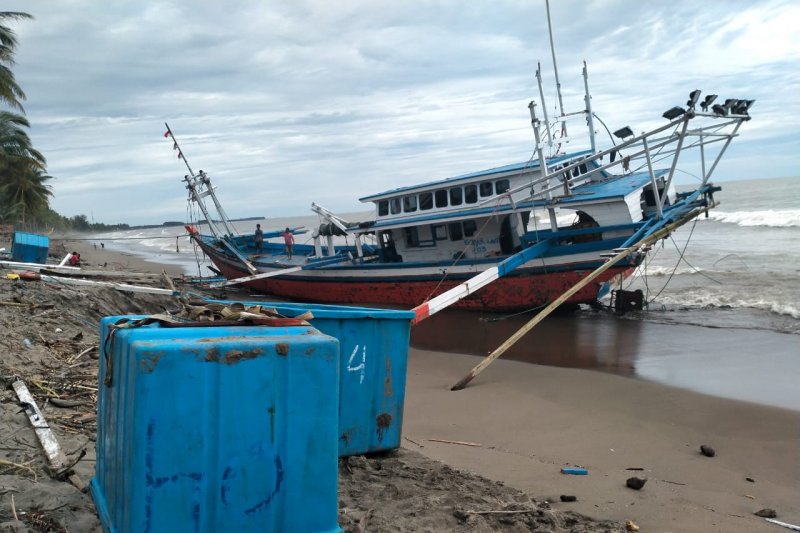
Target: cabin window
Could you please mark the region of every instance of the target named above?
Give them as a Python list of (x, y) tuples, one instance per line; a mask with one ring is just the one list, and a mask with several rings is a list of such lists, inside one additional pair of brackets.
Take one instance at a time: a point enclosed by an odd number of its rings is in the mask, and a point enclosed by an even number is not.
[(408, 213), (409, 212), (413, 212), (417, 210), (417, 196), (407, 196), (403, 198), (403, 208), (404, 212)]
[(392, 198), (390, 201), (390, 206), (391, 214), (396, 215), (394, 214), (399, 214), (401, 211), (401, 203), (400, 198)]
[(463, 190), (459, 187), (455, 188), (451, 188), (449, 191), (450, 197), (450, 206), (456, 206), (461, 205), (463, 200)]
[(467, 220), (463, 222), (463, 233), (465, 237), (471, 237), (476, 234), (477, 228), (477, 223), (473, 220)]
[(378, 202), (378, 216), (387, 216), (389, 213), (389, 207), (388, 202), (387, 200), (383, 200)]
[(432, 209), (433, 205), (433, 197), (432, 193), (428, 192), (427, 193), (423, 193), (419, 195), (419, 210), (428, 210)]
[(467, 204), (473, 204), (477, 202), (478, 198), (478, 193), (476, 185), (469, 185), (464, 188), (464, 199)]
[(509, 190), (510, 186), (510, 183), (508, 179), (502, 179), (504, 180), (499, 180), (495, 182), (495, 190), (496, 194), (501, 194)]
[(452, 223), (448, 224), (449, 233), (450, 235), (450, 240), (455, 241), (462, 240), (463, 236), (462, 227), (460, 222), (455, 222), (457, 223)]
[(588, 172), (587, 167), (585, 163), (583, 163), (579, 166), (580, 170), (580, 174), (584, 174)]
[(435, 198), (435, 205), (437, 208), (446, 207), (448, 206), (448, 194), (447, 190), (443, 189), (442, 190), (438, 190), (434, 192)]
[(445, 240), (447, 237), (447, 232), (446, 227), (443, 223), (438, 225), (434, 225), (430, 228), (432, 228), (432, 233), (434, 240)]
[(487, 197), (493, 195), (493, 186), (492, 182), (483, 182), (479, 184), (480, 197)]
[(418, 231), (417, 227), (413, 226), (404, 228), (404, 231), (406, 247), (419, 247), (419, 238)]

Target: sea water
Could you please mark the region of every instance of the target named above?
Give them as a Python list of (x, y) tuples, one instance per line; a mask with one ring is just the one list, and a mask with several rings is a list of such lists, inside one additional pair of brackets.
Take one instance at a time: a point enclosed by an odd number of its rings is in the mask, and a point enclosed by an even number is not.
[[(800, 177), (719, 182), (723, 190), (714, 195), (720, 205), (692, 223), (683, 226), (653, 248), (645, 264), (622, 287), (643, 290), (648, 304), (645, 312), (617, 316), (585, 310), (576, 315), (545, 320), (547, 330), (538, 325), (508, 356), (542, 364), (580, 367), (625, 374), (720, 396), (800, 409), (800, 388), (795, 381), (800, 372)], [(511, 317), (447, 311), (416, 327), (411, 341), (421, 347), (485, 355), (528, 320), (530, 315)], [(180, 265), (189, 276), (211, 276), (210, 263), (190, 242), (183, 227), (173, 227), (115, 232), (94, 236), (110, 248), (162, 263)], [(266, 231), (301, 226), (312, 229), (322, 222), (314, 215), (246, 221), (233, 223), (240, 234), (252, 233), (259, 222)], [(371, 219), (371, 212), (343, 215), (346, 220), (359, 221)], [(311, 232), (295, 236), (297, 243), (311, 243)]]

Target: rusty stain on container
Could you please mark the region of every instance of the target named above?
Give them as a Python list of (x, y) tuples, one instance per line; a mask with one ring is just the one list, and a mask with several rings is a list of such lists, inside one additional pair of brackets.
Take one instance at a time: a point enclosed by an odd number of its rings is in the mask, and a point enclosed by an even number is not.
[(392, 384), (392, 376), (391, 361), (391, 357), (386, 357), (385, 361), (386, 369), (386, 376), (384, 380), (384, 389), (383, 391), (384, 397), (391, 398), (394, 394)]
[(229, 365), (238, 363), (244, 360), (254, 359), (258, 357), (264, 353), (262, 349), (258, 348), (257, 349), (247, 350), (249, 351), (232, 350), (226, 353), (224, 358), (224, 362)]
[(289, 351), (289, 345), (286, 343), (277, 343), (275, 346), (275, 350), (278, 355), (284, 356), (288, 355)]
[(376, 419), (377, 428), (377, 432), (379, 439), (383, 439), (383, 435), (386, 430), (391, 424), (392, 420), (392, 416), (388, 413), (383, 413), (378, 415)]
[(157, 365), (159, 360), (164, 353), (159, 353), (149, 358), (143, 359), (140, 362), (140, 366), (142, 371), (146, 373), (151, 373), (155, 369)]
[(220, 358), (220, 356), (218, 348), (214, 347), (209, 349), (208, 349), (206, 353), (205, 360), (207, 362), (218, 362)]

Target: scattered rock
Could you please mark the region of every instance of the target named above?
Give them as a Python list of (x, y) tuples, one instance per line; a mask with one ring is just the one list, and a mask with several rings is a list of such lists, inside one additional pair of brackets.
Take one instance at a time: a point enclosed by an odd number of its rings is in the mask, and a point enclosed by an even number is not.
[(626, 487), (636, 490), (641, 490), (647, 482), (646, 478), (631, 477), (626, 480)]
[(561, 495), (559, 499), (563, 502), (573, 502), (577, 501), (577, 497), (574, 495)]
[(774, 509), (768, 508), (764, 508), (754, 513), (754, 515), (765, 518), (775, 518), (777, 517), (777, 513)]
[(710, 446), (706, 445), (702, 445), (701, 444), (700, 449), (701, 454), (707, 457), (714, 457), (715, 455), (715, 450)]
[(625, 525), (626, 530), (636, 532), (634, 531), (639, 531), (640, 527), (630, 520), (626, 520)]

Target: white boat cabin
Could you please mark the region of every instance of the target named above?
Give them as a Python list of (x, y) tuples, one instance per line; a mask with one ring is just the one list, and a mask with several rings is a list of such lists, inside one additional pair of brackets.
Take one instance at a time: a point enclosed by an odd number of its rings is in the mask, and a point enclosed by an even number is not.
[[(656, 210), (651, 177), (647, 172), (613, 176), (600, 169), (598, 163), (588, 151), (548, 159), (551, 180), (543, 180), (538, 161), (515, 164), (414, 186), (400, 188), (361, 198), (361, 202), (373, 202), (375, 206), (375, 221), (350, 230), (356, 234), (375, 232), (385, 260), (409, 262), (439, 262), (462, 258), (475, 260), (511, 254), (520, 249), (523, 236), (530, 231), (630, 224), (652, 215)], [(664, 187), (663, 171), (658, 171), (656, 175), (661, 195)], [(606, 236), (622, 236), (623, 231), (610, 232)], [(669, 201), (674, 201), (675, 194), (672, 186)], [(574, 164), (567, 172), (557, 172)]]

